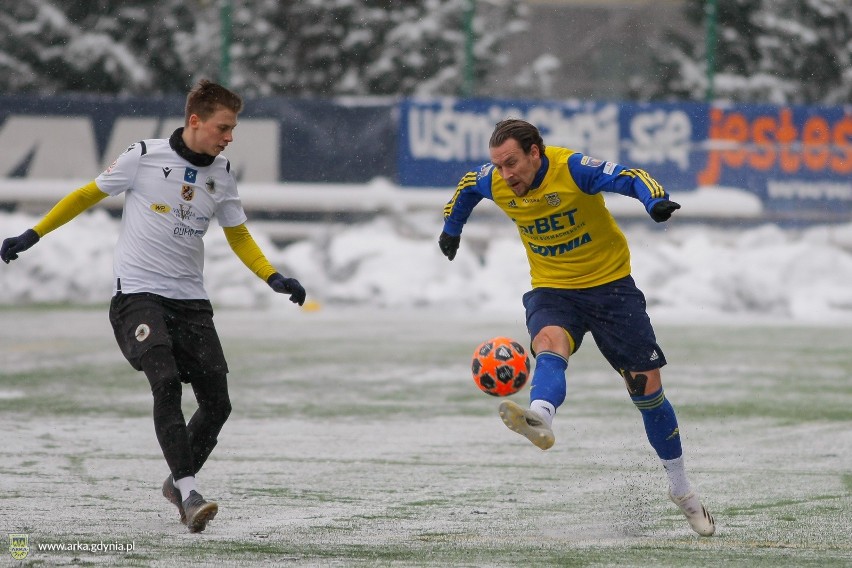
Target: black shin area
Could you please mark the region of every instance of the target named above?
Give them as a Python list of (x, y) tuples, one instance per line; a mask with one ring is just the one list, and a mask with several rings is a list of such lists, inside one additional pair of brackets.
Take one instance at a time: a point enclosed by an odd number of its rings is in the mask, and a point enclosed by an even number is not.
[(191, 384), (198, 403), (198, 408), (190, 420), (187, 428), (196, 472), (201, 468), (218, 442), (218, 436), (231, 411), (231, 405), (228, 392), (227, 379), (225, 373), (216, 373), (192, 380)]
[(155, 432), (166, 461), (175, 479), (193, 475), (195, 471), (186, 424), (181, 407), (182, 386), (176, 362), (169, 348), (165, 346), (154, 346), (141, 357), (141, 366), (150, 384), (153, 397), (153, 416)]
[(643, 373), (632, 374), (626, 370), (621, 370), (621, 374), (624, 380), (630, 396), (641, 396), (645, 394), (646, 387), (648, 379), (647, 375)]

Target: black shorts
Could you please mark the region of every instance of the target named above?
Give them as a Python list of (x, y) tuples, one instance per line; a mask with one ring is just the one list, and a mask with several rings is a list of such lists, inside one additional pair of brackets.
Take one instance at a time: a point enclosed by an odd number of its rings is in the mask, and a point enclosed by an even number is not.
[(221, 344), (213, 322), (213, 311), (209, 300), (176, 300), (149, 293), (138, 293), (124, 294), (119, 292), (111, 300), (109, 318), (118, 344), (124, 356), (136, 370), (141, 370), (141, 357), (153, 346), (167, 346), (175, 357), (182, 382), (190, 382), (195, 377), (227, 373), (228, 369)]
[(616, 371), (647, 371), (659, 368), (666, 364), (665, 356), (657, 342), (647, 311), (644, 294), (637, 288), (632, 277), (628, 276), (604, 285), (582, 289), (536, 288), (525, 294), (523, 300), (526, 311), (527, 328), (533, 339), (543, 327), (555, 325), (564, 328), (573, 341), (574, 353), (578, 350), (586, 332), (590, 332), (602, 354)]

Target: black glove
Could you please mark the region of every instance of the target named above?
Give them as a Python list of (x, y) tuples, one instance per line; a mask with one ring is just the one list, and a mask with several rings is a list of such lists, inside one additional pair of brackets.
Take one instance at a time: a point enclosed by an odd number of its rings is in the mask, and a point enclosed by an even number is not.
[(276, 272), (267, 279), (267, 282), (272, 289), (278, 293), (290, 294), (290, 301), (299, 305), (303, 305), (306, 297), (306, 292), (302, 285), (294, 278), (286, 278), (281, 274)]
[(674, 211), (680, 209), (681, 207), (678, 203), (668, 200), (664, 200), (656, 203), (652, 208), (650, 212), (651, 218), (658, 223), (666, 221), (669, 219)]
[(441, 252), (451, 261), (454, 259), (460, 244), (460, 236), (452, 236), (445, 232), (442, 232), (438, 241)]
[(5, 239), (0, 247), (0, 259), (7, 264), (11, 261), (18, 258), (18, 253), (28, 250), (30, 248), (40, 240), (39, 236), (33, 229), (29, 229), (17, 237), (12, 237)]

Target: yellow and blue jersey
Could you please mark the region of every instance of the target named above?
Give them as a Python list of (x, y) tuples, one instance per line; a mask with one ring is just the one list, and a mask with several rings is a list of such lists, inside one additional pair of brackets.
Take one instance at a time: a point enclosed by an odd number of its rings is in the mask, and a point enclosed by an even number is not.
[(547, 147), (528, 195), (517, 197), (493, 165), (486, 164), (477, 172), (469, 172), (461, 180), (453, 196), (444, 209), (444, 232), (455, 236), (460, 234), (474, 207), (484, 198), (491, 199), (515, 224), (526, 249), (533, 288), (545, 287), (565, 289), (581, 289), (605, 284), (630, 275), (630, 255), (626, 239), (606, 206), (601, 191), (608, 191), (633, 197), (642, 202), (648, 212), (658, 202), (669, 198), (661, 185), (643, 170), (626, 168), (614, 162), (599, 160), (561, 147)]

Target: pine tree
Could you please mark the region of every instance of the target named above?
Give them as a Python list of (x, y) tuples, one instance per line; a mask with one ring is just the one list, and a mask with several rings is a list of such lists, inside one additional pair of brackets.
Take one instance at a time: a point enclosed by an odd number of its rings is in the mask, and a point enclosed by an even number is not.
[[(323, 96), (356, 95), (459, 94), (466, 62), (464, 19), (470, 0), (232, 0), (231, 86), (245, 95)], [(0, 0), (0, 88), (4, 93), (31, 92), (46, 94), (70, 91), (135, 95), (184, 92), (200, 77), (217, 78), (222, 38), (219, 17), (220, 0), (73, 0)], [(498, 71), (505, 58), (500, 51), (517, 29), (523, 9), (512, 2), (479, 2), (475, 17), (474, 75), (481, 80)]]
[[(713, 92), (716, 100), (783, 104), (842, 104), (852, 102), (852, 5), (849, 0), (717, 0), (717, 38)], [(642, 82), (634, 80), (634, 93), (641, 99), (681, 99), (704, 100), (708, 85), (705, 44), (689, 34), (673, 32), (667, 36), (667, 44), (654, 49), (660, 69), (656, 81)], [(704, 25), (706, 0), (687, 0), (685, 7), (687, 19), (699, 29)]]

